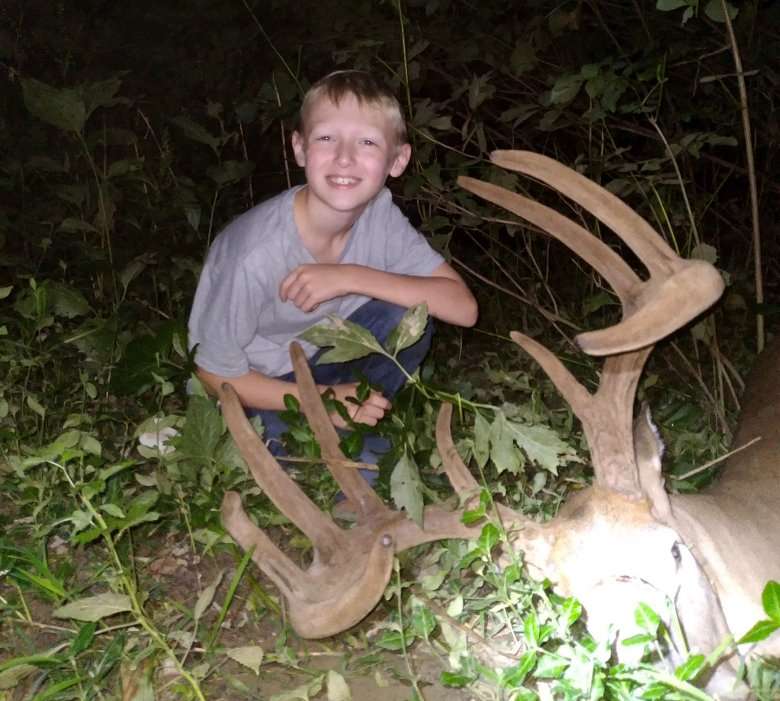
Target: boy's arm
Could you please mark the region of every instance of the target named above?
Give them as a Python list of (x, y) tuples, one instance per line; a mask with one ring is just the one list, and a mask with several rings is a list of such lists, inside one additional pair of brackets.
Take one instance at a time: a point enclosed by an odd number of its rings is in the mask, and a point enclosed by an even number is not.
[[(297, 384), (267, 376), (254, 370), (238, 377), (227, 377), (215, 374), (198, 367), (197, 374), (211, 394), (216, 395), (219, 387), (225, 382), (230, 383), (238, 394), (243, 406), (257, 409), (284, 410), (284, 394), (291, 394), (300, 400)], [(346, 383), (330, 386), (334, 393), (334, 397), (344, 405), (353, 421), (373, 426), (379, 421), (390, 408), (391, 404), (380, 392), (372, 391), (368, 397), (359, 405), (346, 399), (356, 397), (357, 383)], [(338, 415), (331, 415), (334, 425), (344, 429), (344, 423)], [(322, 394), (330, 387), (321, 385), (317, 387)]]
[(288, 275), (280, 286), (280, 296), (283, 301), (290, 301), (303, 311), (308, 312), (324, 301), (347, 294), (358, 294), (407, 307), (425, 302), (431, 315), (445, 322), (461, 326), (470, 327), (476, 323), (478, 311), (476, 300), (458, 273), (447, 262), (440, 264), (429, 276), (415, 276), (387, 272), (363, 266), (350, 264), (311, 264), (299, 266)]

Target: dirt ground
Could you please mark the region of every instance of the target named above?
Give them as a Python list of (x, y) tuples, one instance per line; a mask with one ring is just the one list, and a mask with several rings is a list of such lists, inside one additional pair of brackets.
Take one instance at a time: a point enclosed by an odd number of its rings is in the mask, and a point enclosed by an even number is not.
[[(208, 701), (237, 701), (248, 698), (264, 701), (282, 693), (284, 699), (331, 699), (325, 681), (329, 671), (337, 672), (347, 684), (349, 696), (331, 691), (337, 701), (405, 701), (415, 698), (411, 677), (415, 677), (424, 701), (469, 701), (477, 697), (462, 690), (442, 686), (438, 678), (448, 668), (446, 659), (418, 644), (412, 646), (406, 659), (401, 653), (383, 651), (368, 642), (381, 631), (384, 614), (381, 610), (340, 636), (318, 641), (304, 641), (284, 626), (282, 616), (270, 609), (251, 611), (250, 599), (257, 606), (258, 596), (251, 596), (250, 581), (254, 580), (269, 597), (278, 598), (273, 586), (251, 563), (220, 628), (216, 649), (259, 645), (265, 654), (258, 673), (219, 653), (210, 658), (210, 674), (200, 683)], [(200, 594), (222, 574), (211, 605), (204, 612), (187, 660), (187, 668), (197, 667), (207, 634), (217, 619), (238, 562), (227, 551), (201, 557), (194, 554), (185, 536), (180, 535), (140, 547), (136, 561), (141, 590), (149, 593), (145, 607), (170, 640), (193, 629), (192, 613)], [(56, 626), (76, 628), (67, 621), (51, 617), (52, 605), (27, 595), (24, 600), (34, 624), (9, 619), (0, 622), (0, 665), (5, 659), (34, 652), (44, 653), (70, 639), (57, 632)], [(0, 691), (1, 701), (30, 701), (45, 684), (47, 674), (43, 671), (31, 674), (13, 690)], [(183, 698), (176, 693), (176, 672), (158, 660), (152, 683), (159, 701)], [(123, 682), (109, 682), (108, 687), (123, 687), (122, 701), (135, 700), (132, 691), (146, 670), (123, 671)], [(53, 562), (58, 557), (73, 557), (80, 561), (79, 569), (91, 572), (90, 562), (94, 557), (83, 551), (73, 553), (62, 543), (60, 551), (51, 553)], [(0, 582), (0, 597), (14, 597), (14, 589), (7, 580)], [(103, 619), (106, 625), (115, 624), (115, 619)], [(174, 649), (181, 656), (181, 644)]]

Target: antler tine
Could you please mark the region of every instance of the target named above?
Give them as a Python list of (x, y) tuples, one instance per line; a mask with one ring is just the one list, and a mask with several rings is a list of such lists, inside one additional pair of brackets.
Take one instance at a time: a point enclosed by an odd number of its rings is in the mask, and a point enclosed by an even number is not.
[[(344, 533), (310, 501), (297, 484), (279, 465), (251, 426), (235, 391), (231, 385), (224, 383), (219, 392), (223, 415), (241, 454), (244, 458), (255, 481), (285, 516), (299, 527), (310, 540), (317, 551), (326, 561), (340, 548), (345, 545)], [(235, 539), (240, 539), (228, 528)]]
[[(441, 457), (444, 470), (453, 488), (464, 504), (478, 496), (481, 488), (479, 484), (470, 472), (459, 455), (453, 441), (451, 431), (452, 404), (448, 403), (442, 403), (438, 414), (435, 431), (437, 448)], [(518, 513), (500, 504), (496, 504), (505, 525), (525, 521)], [(426, 528), (428, 528), (428, 518), (426, 509)], [(466, 537), (473, 535), (467, 531)]]
[(718, 272), (705, 261), (680, 259), (647, 222), (611, 193), (578, 173), (547, 157), (524, 151), (496, 151), (490, 157), (495, 163), (539, 179), (580, 204), (615, 231), (640, 258), (650, 272), (650, 279), (642, 282), (616, 253), (580, 226), (551, 209), (502, 188), (468, 178), (458, 179), (463, 187), (521, 216), (558, 239), (585, 260), (607, 280), (621, 300), (625, 316), (621, 322), (608, 328), (581, 334), (576, 339), (584, 351), (592, 355), (610, 355), (645, 347), (672, 333), (710, 306), (722, 294), (723, 282)]
[(298, 597), (301, 583), (306, 581), (306, 574), (285, 555), (270, 539), (266, 534), (253, 523), (242, 507), (239, 493), (230, 491), (226, 493), (223, 499), (221, 513), (223, 524), (236, 542), (246, 551), (254, 548), (252, 559), (267, 575), (288, 599)]
[(519, 194), (510, 191), (500, 186), (465, 176), (460, 176), (457, 181), (461, 187), (525, 219), (566, 245), (609, 282), (624, 304), (631, 305), (630, 292), (640, 282), (639, 278), (616, 252), (581, 226), (554, 210)]
[(435, 431), (436, 443), (442, 462), (443, 467), (451, 485), (460, 498), (464, 502), (479, 494), (480, 486), (463, 462), (459, 455), (452, 439), (451, 430), (452, 404), (442, 403), (438, 413)]
[(345, 495), (350, 498), (357, 508), (358, 522), (390, 512), (374, 491), (355, 469), (344, 464), (348, 462), (340, 448), (338, 435), (325, 409), (305, 355), (300, 344), (293, 342), (290, 346), (290, 353), (301, 400), (301, 407), (319, 443), (323, 458), (329, 470)]
[(595, 394), (590, 394), (554, 354), (533, 339), (513, 330), (509, 335), (514, 342), (530, 355), (542, 368), (570, 406), (582, 424), (590, 450), (595, 480), (598, 485), (620, 492), (631, 498), (640, 498), (642, 494), (637, 470), (632, 467), (634, 459), (632, 420), (633, 400), (641, 371), (653, 346), (628, 353), (611, 356), (606, 359), (600, 385)]
[(526, 151), (498, 150), (491, 153), (491, 161), (502, 167), (526, 174), (552, 187), (579, 204), (609, 227), (625, 241), (647, 268), (651, 275), (671, 274), (679, 268), (680, 260), (678, 256), (643, 218), (612, 193), (574, 170), (549, 157)]

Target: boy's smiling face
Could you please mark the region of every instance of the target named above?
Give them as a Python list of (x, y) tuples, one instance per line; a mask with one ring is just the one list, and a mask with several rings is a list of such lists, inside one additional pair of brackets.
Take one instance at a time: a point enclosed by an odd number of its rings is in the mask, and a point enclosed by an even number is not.
[(303, 134), (295, 132), (291, 138), (297, 164), (305, 168), (310, 204), (320, 211), (324, 207), (334, 213), (358, 216), (369, 202), (383, 187), (388, 175), (396, 177), (402, 173), (408, 163), (411, 150), (409, 144), (398, 144), (393, 121), (381, 107), (359, 102), (353, 95), (345, 95), (336, 106), (327, 96), (319, 97), (306, 114)]

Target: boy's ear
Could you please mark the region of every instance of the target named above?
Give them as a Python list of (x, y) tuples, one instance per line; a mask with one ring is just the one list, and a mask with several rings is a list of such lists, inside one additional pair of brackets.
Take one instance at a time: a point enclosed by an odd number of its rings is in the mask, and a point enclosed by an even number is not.
[(390, 176), (397, 177), (403, 173), (409, 162), (411, 157), (411, 147), (409, 143), (404, 143), (399, 147), (394, 161), (389, 172)]
[(292, 132), (291, 143), (297, 165), (301, 167), (305, 167), (306, 158), (305, 157), (304, 138), (297, 130)]

